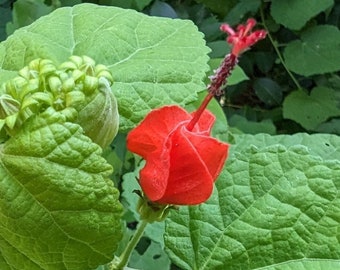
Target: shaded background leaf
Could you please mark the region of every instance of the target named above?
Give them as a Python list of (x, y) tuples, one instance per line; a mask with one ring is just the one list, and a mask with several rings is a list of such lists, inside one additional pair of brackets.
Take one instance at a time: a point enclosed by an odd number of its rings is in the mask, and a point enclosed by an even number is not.
[(333, 0), (321, 0), (323, 1), (315, 0), (284, 0), (286, 1), (278, 0), (272, 0), (271, 9), (271, 14), (277, 23), (279, 23), (290, 29), (297, 30), (301, 29), (309, 20), (319, 13), (325, 10), (333, 5)]
[(337, 27), (329, 25), (321, 25), (310, 28), (301, 34), (301, 39), (292, 41), (288, 44), (284, 51), (284, 57), (288, 68), (294, 72), (301, 75), (308, 76), (318, 74), (322, 74), (330, 72), (339, 71), (340, 69), (340, 49), (336, 49), (340, 47), (340, 32)]
[(321, 87), (315, 87), (312, 91), (310, 95), (307, 94), (301, 90), (293, 92), (285, 98), (283, 105), (283, 116), (286, 118), (291, 119), (297, 122), (301, 125), (308, 130), (314, 129), (326, 120), (331, 117), (336, 116), (340, 116), (340, 109), (338, 106), (335, 91), (329, 88)]
[(279, 85), (279, 84), (269, 78), (257, 78), (254, 82), (253, 86), (256, 94), (260, 99), (262, 101), (268, 106), (272, 106), (281, 104), (282, 99), (283, 95), (282, 90)]

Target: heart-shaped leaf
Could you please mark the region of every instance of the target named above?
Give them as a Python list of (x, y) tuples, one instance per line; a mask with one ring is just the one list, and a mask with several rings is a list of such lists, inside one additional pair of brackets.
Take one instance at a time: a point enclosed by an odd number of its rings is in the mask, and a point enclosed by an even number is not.
[(340, 51), (336, 49), (340, 47), (340, 32), (337, 27), (329, 25), (320, 25), (318, 26), (312, 27), (301, 34), (301, 40), (295, 40), (289, 43), (285, 49), (284, 56), (287, 67), (294, 72), (304, 76), (311, 76), (311, 75), (328, 73), (340, 70), (339, 61), (340, 63)]

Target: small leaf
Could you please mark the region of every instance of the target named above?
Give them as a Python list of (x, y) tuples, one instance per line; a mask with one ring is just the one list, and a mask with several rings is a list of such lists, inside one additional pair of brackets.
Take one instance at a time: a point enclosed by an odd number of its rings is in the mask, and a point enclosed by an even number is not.
[(310, 19), (333, 5), (333, 0), (321, 0), (323, 1), (315, 0), (284, 0), (286, 1), (278, 0), (272, 0), (271, 5), (271, 14), (277, 23), (279, 23), (290, 29), (294, 30), (298, 30), (302, 28)]
[(0, 268), (15, 270), (28, 269), (33, 270), (72, 269), (76, 270), (93, 269), (112, 260), (114, 252), (121, 237), (121, 216), (122, 208), (118, 200), (118, 191), (108, 177), (112, 170), (111, 166), (101, 157), (101, 148), (84, 135), (79, 125), (66, 122), (64, 116), (49, 109), (38, 117), (33, 117), (24, 124), (22, 128), (17, 134), (1, 145), (0, 158), (0, 173), (1, 177), (0, 194), (1, 217), (0, 222)]
[(336, 71), (340, 70), (340, 50), (336, 49), (340, 47), (340, 32), (337, 27), (329, 25), (320, 25), (310, 28), (301, 34), (301, 39), (290, 42), (284, 51), (284, 58), (285, 58), (287, 67), (291, 70), (301, 75), (308, 76)]
[(160, 1), (156, 0), (152, 5), (150, 9), (150, 15), (153, 16), (165, 17), (172, 18), (176, 18), (178, 17), (174, 9), (168, 4), (162, 1)]
[(260, 99), (262, 101), (267, 105), (270, 106), (280, 105), (283, 97), (282, 90), (280, 86), (276, 82), (269, 78), (259, 78), (254, 81), (254, 85), (253, 85), (256, 94)]
[(340, 116), (340, 110), (337, 106), (336, 96), (335, 91), (329, 88), (323, 87), (315, 87), (309, 95), (302, 91), (295, 91), (286, 97), (283, 104), (283, 114), (284, 118), (293, 120), (300, 124), (305, 128), (309, 130), (313, 130), (314, 129), (329, 118), (335, 116)]

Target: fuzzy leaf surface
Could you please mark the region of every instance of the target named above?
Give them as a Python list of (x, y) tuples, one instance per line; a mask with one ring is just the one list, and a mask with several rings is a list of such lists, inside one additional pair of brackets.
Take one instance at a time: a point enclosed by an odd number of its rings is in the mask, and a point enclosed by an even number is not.
[(110, 261), (121, 237), (121, 227), (120, 220), (122, 208), (118, 200), (118, 191), (108, 177), (112, 170), (111, 166), (101, 157), (101, 148), (84, 135), (79, 125), (66, 122), (63, 116), (57, 113), (50, 114), (47, 112), (26, 122), (21, 130), (10, 139), (1, 145), (0, 154), (0, 216), (0, 269), (22, 270), (93, 269), (100, 265)]
[(202, 91), (205, 87), (202, 81), (208, 68), (207, 63), (208, 59), (207, 54), (209, 50), (206, 46), (202, 35), (191, 21), (165, 18), (151, 17), (134, 11), (111, 7), (98, 6), (91, 4), (82, 4), (71, 7), (60, 8), (49, 15), (41, 18), (29, 26), (20, 29), (0, 45), (0, 72), (18, 70), (30, 61), (38, 57), (50, 59), (57, 63), (61, 63), (66, 60), (72, 55), (88, 55), (98, 63), (108, 66), (113, 75), (114, 81), (112, 88), (118, 102), (121, 124), (121, 130), (127, 130), (133, 127), (153, 108), (168, 104), (177, 104), (184, 105), (196, 99), (197, 92)]
[(340, 160), (340, 137), (335, 135), (327, 134), (315, 134), (299, 133), (292, 135), (281, 135), (271, 136), (267, 134), (262, 134), (250, 135), (246, 134), (236, 135), (232, 138), (233, 144), (237, 144), (237, 151), (243, 151), (251, 145), (261, 148), (268, 146), (279, 144), (289, 147), (296, 145), (302, 145), (308, 148), (311, 155), (318, 156), (325, 160)]
[[(288, 147), (278, 144), (262, 147), (250, 146), (252, 137), (248, 134), (250, 141), (238, 150), (239, 143), (233, 146), (225, 169), (216, 183), (216, 188), (212, 196), (206, 203), (193, 207), (182, 207), (177, 211), (172, 211), (166, 225), (165, 243), (171, 258), (179, 266), (185, 269), (332, 269), (338, 269), (340, 261), (340, 245), (338, 237), (338, 232), (340, 228), (340, 197), (339, 193), (340, 185), (340, 162), (336, 160), (324, 160), (320, 157), (311, 154), (306, 146), (298, 145)], [(315, 263), (305, 264), (304, 268), (293, 268), (295, 262), (305, 258), (316, 259)], [(320, 268), (319, 259), (327, 259), (335, 261), (329, 264), (322, 264), (330, 268)], [(293, 263), (291, 267), (283, 267), (284, 263)]]

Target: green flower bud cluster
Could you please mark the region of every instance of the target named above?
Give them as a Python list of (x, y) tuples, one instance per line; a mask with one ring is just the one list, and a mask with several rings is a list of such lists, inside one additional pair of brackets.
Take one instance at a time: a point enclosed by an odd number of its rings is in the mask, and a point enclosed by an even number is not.
[[(1, 86), (0, 91), (3, 94), (0, 96), (0, 130), (5, 129), (10, 136), (17, 131), (23, 123), (32, 116), (44, 111), (51, 106), (54, 110), (65, 114), (68, 120), (80, 124), (87, 135), (95, 142), (104, 147), (110, 143), (116, 134), (118, 129), (118, 111), (116, 101), (112, 93), (111, 87), (113, 80), (111, 73), (105, 65), (96, 64), (94, 60), (86, 56), (71, 56), (67, 61), (58, 66), (49, 59), (35, 59), (18, 72), (18, 76), (8, 81)], [(101, 131), (101, 138), (96, 138), (97, 134), (93, 132), (93, 138), (86, 133), (96, 129), (96, 132)], [(108, 122), (113, 125), (113, 127), (97, 126), (101, 124), (107, 124), (107, 118), (113, 118)], [(93, 121), (94, 113), (97, 113), (97, 116), (103, 117), (106, 120), (96, 119), (101, 121)], [(92, 123), (86, 123), (86, 117), (89, 116)], [(105, 111), (98, 116), (98, 112), (105, 107)], [(101, 143), (104, 138), (105, 142)], [(98, 99), (98, 94), (101, 98)], [(93, 100), (98, 100), (94, 103)]]

